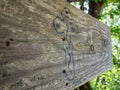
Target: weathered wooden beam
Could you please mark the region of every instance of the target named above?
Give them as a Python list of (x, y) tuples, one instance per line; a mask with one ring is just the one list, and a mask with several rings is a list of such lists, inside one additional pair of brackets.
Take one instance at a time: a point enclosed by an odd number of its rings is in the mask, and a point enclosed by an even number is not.
[(94, 18), (75, 8), (63, 0), (1, 0), (0, 3), (0, 90), (71, 90), (78, 86), (79, 86), (94, 78), (104, 72), (112, 68), (113, 64), (111, 58), (111, 44), (110, 31), (109, 27), (103, 24)]

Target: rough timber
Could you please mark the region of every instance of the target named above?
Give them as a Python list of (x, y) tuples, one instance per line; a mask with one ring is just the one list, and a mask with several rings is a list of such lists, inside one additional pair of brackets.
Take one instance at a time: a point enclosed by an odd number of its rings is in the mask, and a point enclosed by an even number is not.
[(0, 3), (0, 90), (71, 90), (76, 87), (81, 85), (104, 72), (112, 68), (111, 51), (111, 44), (110, 31), (109, 27), (103, 24), (97, 20), (81, 11), (70, 5), (64, 0), (1, 0)]

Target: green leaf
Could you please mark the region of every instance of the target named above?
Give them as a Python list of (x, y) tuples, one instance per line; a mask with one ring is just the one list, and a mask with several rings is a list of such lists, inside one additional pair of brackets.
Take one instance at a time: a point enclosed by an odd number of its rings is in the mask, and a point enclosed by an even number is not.
[(93, 0), (97, 3), (99, 1), (97, 0)]
[(110, 18), (113, 19), (114, 18), (113, 14), (110, 14)]

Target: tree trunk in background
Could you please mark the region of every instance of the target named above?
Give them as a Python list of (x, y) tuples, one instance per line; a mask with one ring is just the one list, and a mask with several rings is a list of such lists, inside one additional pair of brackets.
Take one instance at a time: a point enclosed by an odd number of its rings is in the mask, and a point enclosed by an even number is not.
[[(94, 0), (89, 0), (88, 5), (89, 8), (88, 13), (92, 16), (96, 18), (98, 18), (102, 13), (104, 6), (104, 4), (105, 0), (97, 0), (97, 2)], [(84, 2), (87, 0), (68, 0), (66, 1), (70, 3), (73, 2), (79, 2), (81, 4), (80, 9), (84, 11), (84, 9), (87, 7), (84, 6)]]
[(103, 9), (105, 0), (98, 0), (98, 2), (96, 2), (93, 0), (89, 0), (89, 14), (94, 17), (97, 18), (102, 14)]

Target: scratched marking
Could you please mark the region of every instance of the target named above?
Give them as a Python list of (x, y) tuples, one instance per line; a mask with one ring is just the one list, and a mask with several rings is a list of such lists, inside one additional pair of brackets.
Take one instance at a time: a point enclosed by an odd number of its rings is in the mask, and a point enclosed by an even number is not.
[(74, 63), (73, 48), (73, 43), (71, 38), (76, 35), (77, 29), (78, 31), (77, 25), (76, 25), (73, 23), (71, 23), (70, 14), (70, 10), (66, 8), (64, 8), (61, 13), (61, 16), (57, 16), (53, 21), (53, 24), (55, 29), (58, 34), (62, 35), (63, 38), (62, 39), (63, 42), (62, 43), (63, 48), (65, 55), (65, 59), (66, 73), (65, 71), (66, 76), (69, 81), (73, 80), (75, 77), (75, 67)]

